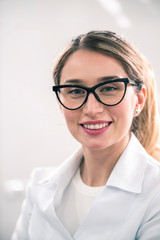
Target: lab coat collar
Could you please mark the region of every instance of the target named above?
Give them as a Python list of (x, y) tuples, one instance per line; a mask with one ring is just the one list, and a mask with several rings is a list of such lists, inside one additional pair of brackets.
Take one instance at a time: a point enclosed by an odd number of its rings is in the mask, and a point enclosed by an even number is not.
[(148, 155), (144, 148), (143, 147), (133, 133), (132, 132), (131, 137), (131, 138), (126, 148), (118, 161), (115, 166), (109, 178), (106, 186), (109, 186), (121, 189), (127, 191), (135, 193), (140, 193), (142, 189), (143, 181), (147, 164)]
[[(140, 193), (142, 188), (143, 180), (147, 164), (147, 157), (148, 155), (145, 150), (132, 132), (129, 143), (116, 164), (107, 182), (106, 187), (113, 187), (121, 189), (127, 191), (136, 193)], [(55, 186), (58, 186), (59, 190), (62, 189), (60, 196), (62, 195), (64, 190), (75, 173), (79, 166), (81, 162), (83, 157), (82, 149), (81, 147), (72, 154), (70, 158), (69, 158), (62, 164), (56, 169), (54, 173), (44, 180), (38, 183), (44, 185), (52, 190), (53, 195), (53, 189), (57, 190)]]
[(70, 181), (74, 174), (77, 170), (81, 162), (83, 157), (82, 149), (80, 146), (70, 157), (59, 166), (50, 173), (46, 178), (41, 181), (39, 181), (39, 184), (46, 185), (46, 184), (51, 188), (56, 185), (58, 185), (58, 186), (62, 184), (67, 186), (68, 182)]

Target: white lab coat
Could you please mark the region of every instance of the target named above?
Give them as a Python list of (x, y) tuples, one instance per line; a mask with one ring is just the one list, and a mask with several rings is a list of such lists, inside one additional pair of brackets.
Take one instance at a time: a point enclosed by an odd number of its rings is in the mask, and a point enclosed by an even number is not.
[(82, 158), (82, 150), (80, 149), (75, 153), (59, 167), (55, 169), (51, 168), (46, 168), (38, 169), (34, 172), (27, 191), (27, 194), (17, 226), (13, 235), (12, 240), (136, 240), (160, 240), (160, 164), (149, 156), (143, 148), (135, 136), (132, 134), (130, 142), (114, 168), (104, 189), (94, 202), (84, 220), (72, 237), (68, 232), (57, 217), (55, 209), (60, 205), (62, 196), (65, 189), (78, 167)]

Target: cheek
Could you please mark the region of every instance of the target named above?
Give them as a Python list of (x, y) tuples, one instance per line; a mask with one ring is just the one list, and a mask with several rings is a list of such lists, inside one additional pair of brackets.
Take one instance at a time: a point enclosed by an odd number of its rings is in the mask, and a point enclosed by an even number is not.
[(114, 118), (115, 116), (115, 121), (118, 122), (119, 122), (123, 125), (127, 124), (131, 125), (133, 120), (134, 115), (135, 103), (135, 99), (134, 97), (130, 99), (125, 98), (121, 103), (111, 109), (111, 111), (113, 115)]
[(77, 115), (76, 111), (72, 111), (65, 109), (63, 109), (62, 112), (64, 116), (66, 123), (69, 129), (70, 129), (74, 126), (74, 122), (75, 124), (77, 119)]

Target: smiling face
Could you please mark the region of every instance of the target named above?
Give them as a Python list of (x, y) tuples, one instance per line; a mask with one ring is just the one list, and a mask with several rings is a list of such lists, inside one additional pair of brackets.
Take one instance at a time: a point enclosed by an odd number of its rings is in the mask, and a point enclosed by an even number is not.
[[(99, 150), (110, 149), (116, 147), (122, 148), (122, 146), (124, 147), (128, 142), (130, 134), (130, 129), (135, 112), (135, 108), (139, 106), (141, 97), (137, 94), (133, 86), (129, 84), (127, 88), (126, 94), (123, 100), (120, 104), (111, 107), (103, 105), (102, 103), (98, 102), (94, 95), (90, 93), (87, 101), (80, 109), (74, 110), (68, 110), (61, 106), (61, 109), (63, 113), (69, 130), (75, 139), (76, 139), (81, 143), (83, 147), (92, 150)], [(68, 84), (73, 83), (88, 87), (91, 87), (99, 83), (103, 79), (107, 77), (126, 78), (128, 77), (126, 73), (122, 67), (116, 59), (99, 53), (86, 50), (78, 50), (71, 55), (68, 59), (63, 68), (61, 74), (60, 84)]]

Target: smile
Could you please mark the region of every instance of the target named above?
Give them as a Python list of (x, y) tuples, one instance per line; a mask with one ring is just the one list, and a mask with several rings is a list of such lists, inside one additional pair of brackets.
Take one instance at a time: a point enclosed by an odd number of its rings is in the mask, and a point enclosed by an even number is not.
[(83, 124), (83, 127), (87, 129), (89, 129), (96, 130), (101, 129), (108, 126), (110, 124), (108, 121), (108, 123), (94, 124)]
[(110, 126), (112, 122), (108, 121), (99, 120), (97, 121), (91, 121), (83, 122), (80, 124), (82, 128), (86, 134), (94, 136), (96, 135), (100, 135), (107, 131)]

